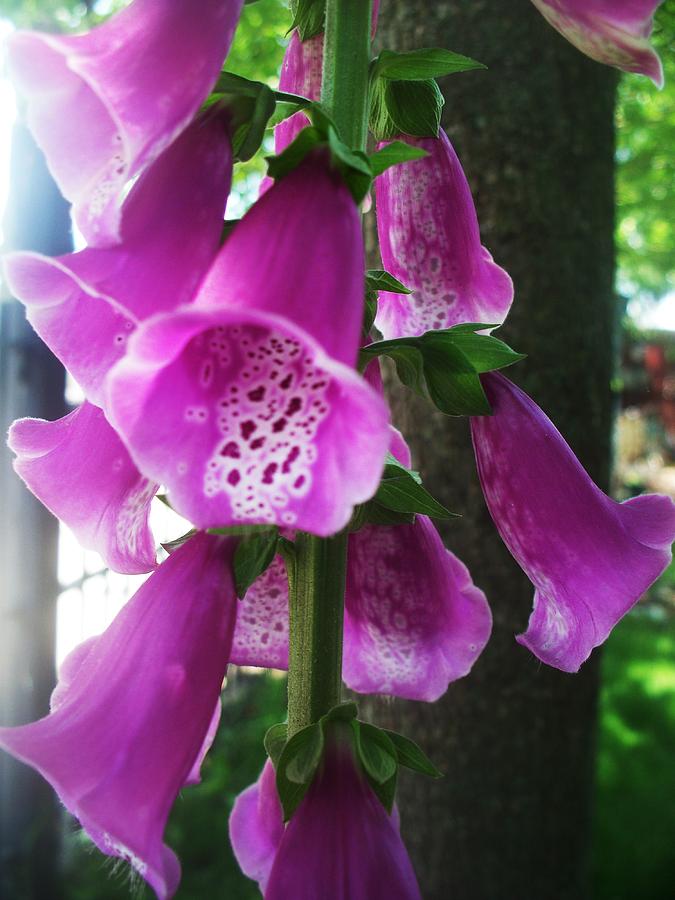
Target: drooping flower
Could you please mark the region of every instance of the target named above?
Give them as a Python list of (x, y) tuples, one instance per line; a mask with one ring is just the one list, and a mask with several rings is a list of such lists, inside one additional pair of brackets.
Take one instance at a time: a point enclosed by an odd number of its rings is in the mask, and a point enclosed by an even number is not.
[(327, 732), (324, 757), (309, 789), (289, 823), (279, 836), (280, 809), (271, 794), (276, 791), (269, 767), (257, 785), (243, 794), (233, 812), (230, 834), (235, 853), (245, 873), (262, 883), (265, 900), (315, 900), (320, 897), (324, 900), (420, 900), (421, 896), (412, 866), (396, 825), (396, 816), (389, 816), (368, 783), (353, 750), (349, 726)]
[(120, 208), (127, 183), (149, 166), (189, 123), (214, 83), (230, 45), (243, 0), (203, 0), (197, 11), (191, 0), (136, 0), (102, 25), (83, 35), (68, 36), (19, 31), (8, 40), (8, 55), (13, 78), (27, 101), (27, 120), (65, 197), (73, 203), (76, 223), (90, 245), (105, 246), (120, 241)]
[(429, 330), (446, 328), (461, 323), (501, 324), (507, 316), (513, 297), (513, 284), (508, 274), (493, 261), (491, 255), (481, 244), (478, 222), (470, 189), (456, 154), (446, 134), (441, 130), (438, 138), (415, 138), (404, 135), (397, 138), (429, 152), (424, 158), (389, 168), (376, 179), (376, 205), (379, 241), (384, 268), (414, 292), (410, 296), (381, 292), (375, 324), (386, 339), (419, 335)]
[(150, 571), (155, 565), (155, 544), (148, 525), (149, 508), (158, 486), (142, 476), (133, 463), (126, 449), (100, 409), (86, 402), (64, 418), (52, 422), (36, 419), (19, 419), (11, 426), (8, 437), (9, 447), (17, 456), (13, 467), (29, 488), (47, 508), (70, 528), (83, 546), (100, 554), (105, 564), (115, 571), (132, 574)]
[(130, 339), (126, 355), (109, 373), (107, 411), (143, 474), (165, 485), (175, 508), (200, 528), (239, 523), (277, 523), (327, 536), (346, 525), (354, 505), (370, 497), (377, 489), (388, 442), (388, 412), (382, 398), (354, 371), (361, 329), (364, 255), (358, 213), (349, 192), (322, 153), (314, 153), (262, 197), (233, 230), (201, 286), (193, 304), (144, 321)]
[(30, 252), (9, 253), (4, 260), (4, 271), (9, 290), (26, 305), (28, 319), (43, 340), (68, 369), (92, 402), (102, 406), (102, 382), (109, 369), (125, 352), (127, 342), (137, 323), (150, 315), (191, 301), (200, 281), (218, 250), (227, 195), (230, 187), (232, 162), (227, 123), (221, 115), (207, 115), (194, 122), (136, 182), (124, 205), (121, 226), (122, 243), (109, 248), (87, 248), (79, 252), (53, 258)]
[[(469, 572), (460, 560), (445, 548), (430, 518), (419, 514), (412, 525), (367, 526), (349, 536), (344, 623), (343, 680), (350, 689), (363, 693), (377, 693), (433, 702), (447, 690), (449, 683), (467, 674), (487, 643), (491, 630), (491, 613), (483, 592), (473, 584)], [(283, 559), (278, 555), (270, 567), (253, 583), (240, 605), (230, 661), (238, 664), (284, 669), (288, 668), (288, 581)], [(403, 464), (410, 466), (409, 450), (399, 433), (392, 429), (391, 449)]]
[(176, 856), (161, 840), (169, 811), (181, 787), (195, 776), (195, 767), (201, 762), (228, 661), (237, 603), (230, 571), (231, 544), (226, 539), (199, 534), (173, 553), (143, 585), (102, 635), (88, 642), (67, 660), (50, 715), (29, 725), (0, 729), (0, 746), (41, 773), (51, 783), (64, 804), (103, 853), (126, 859), (163, 899), (171, 896), (178, 885), (181, 870)]
[[(279, 90), (302, 96), (314, 101), (319, 101), (321, 92), (323, 56), (323, 33), (317, 34), (305, 41), (301, 41), (298, 31), (294, 29), (285, 53), (280, 74)], [(278, 155), (295, 139), (300, 131), (310, 123), (305, 113), (298, 112), (275, 126), (275, 151)]]
[(618, 504), (603, 493), (591, 480), (553, 424), (527, 395), (499, 373), (483, 376), (484, 387), (494, 415), (472, 418), (471, 425), (478, 470), (487, 505), (504, 542), (535, 586), (534, 606), (527, 631), (516, 639), (544, 662), (567, 672), (576, 672), (595, 647), (602, 643), (622, 616), (629, 611), (671, 560), (671, 544), (675, 538), (675, 502), (664, 495), (642, 495)]
[(653, 16), (662, 0), (531, 0), (551, 25), (584, 54), (599, 62), (614, 66), (625, 71), (646, 75), (659, 87), (663, 87), (663, 70), (660, 58), (650, 45), (649, 40), (653, 26)]

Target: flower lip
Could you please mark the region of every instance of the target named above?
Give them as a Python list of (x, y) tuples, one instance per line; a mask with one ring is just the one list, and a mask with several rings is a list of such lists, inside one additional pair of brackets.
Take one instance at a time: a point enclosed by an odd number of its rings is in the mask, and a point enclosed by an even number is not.
[[(214, 527), (244, 521), (300, 527), (325, 537), (345, 526), (354, 506), (375, 493), (384, 464), (388, 440), (386, 404), (354, 370), (330, 357), (310, 334), (284, 317), (256, 310), (191, 306), (147, 320), (130, 339), (127, 355), (112, 369), (107, 382), (107, 410), (141, 471), (165, 484), (177, 510), (201, 527)], [(243, 356), (245, 338), (261, 358), (266, 352), (264, 367), (275, 341), (288, 343), (300, 362), (286, 359), (276, 381), (252, 378), (244, 397), (245, 360)], [(238, 390), (236, 401), (251, 419), (242, 417), (238, 432), (231, 412), (223, 409), (231, 403), (224, 390)], [(176, 465), (167, 463), (163, 440), (175, 441), (182, 431), (180, 459)], [(262, 503), (265, 511), (256, 516), (250, 510), (241, 517), (229, 498), (241, 495), (237, 503)], [(281, 388), (289, 388), (287, 415), (271, 418), (282, 402)], [(170, 412), (167, 396), (181, 397), (186, 407)], [(216, 349), (206, 358), (203, 347), (206, 341)], [(296, 487), (289, 486), (293, 471), (297, 473)], [(338, 503), (334, 502), (337, 485), (341, 486)], [(337, 427), (342, 439), (330, 438)], [(208, 367), (209, 384), (202, 378)], [(250, 490), (251, 502), (242, 496)]]

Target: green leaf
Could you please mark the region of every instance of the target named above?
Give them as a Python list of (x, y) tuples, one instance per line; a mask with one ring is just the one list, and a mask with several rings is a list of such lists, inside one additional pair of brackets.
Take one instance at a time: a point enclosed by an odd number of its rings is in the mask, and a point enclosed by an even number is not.
[(383, 50), (373, 64), (373, 77), (377, 77), (387, 79), (412, 81), (432, 79), (459, 72), (487, 68), (484, 64), (467, 57), (442, 48), (429, 48), (402, 52)]
[(273, 91), (264, 83), (247, 79), (230, 72), (222, 71), (211, 94), (203, 105), (203, 109), (220, 102), (230, 110), (231, 118), (233, 156), (236, 160), (245, 161), (253, 156), (261, 145), (268, 122), (275, 110), (275, 100)]
[(192, 528), (187, 532), (179, 537), (167, 542), (162, 542), (161, 545), (169, 554), (180, 547), (196, 534), (196, 529)]
[(398, 767), (396, 750), (392, 742), (385, 732), (367, 723), (354, 720), (352, 726), (354, 732), (357, 752), (367, 774), (378, 784), (382, 785), (389, 781), (396, 773)]
[(236, 593), (239, 598), (243, 597), (250, 586), (270, 565), (276, 553), (278, 537), (278, 531), (276, 526), (242, 538), (239, 542), (235, 551), (233, 563)]
[(295, 733), (285, 745), (280, 755), (276, 769), (276, 784), (284, 815), (284, 821), (288, 821), (296, 810), (310, 784), (321, 758), (324, 742), (323, 729), (318, 722)]
[(432, 80), (411, 82), (401, 81), (387, 81), (385, 89), (385, 102), (388, 114), (399, 132), (419, 137), (438, 137), (441, 115), (444, 99), (436, 82)]
[(428, 152), (422, 148), (413, 146), (401, 141), (393, 141), (369, 156), (373, 177), (376, 177), (391, 166), (410, 161), (423, 158), (428, 156)]
[(442, 330), (427, 332), (419, 337), (377, 342), (363, 348), (361, 352), (362, 366), (375, 356), (386, 355), (393, 359), (400, 379), (407, 387), (430, 400), (446, 415), (484, 415), (490, 413), (490, 407), (480, 381), (480, 374), (509, 366), (524, 358), (494, 336), (475, 332), (492, 326), (476, 323)]
[(291, 8), (294, 17), (290, 30), (297, 28), (300, 37), (303, 42), (324, 31), (325, 12), (326, 0), (291, 0)]
[(279, 723), (270, 727), (266, 733), (264, 739), (264, 746), (267, 754), (276, 769), (283, 749), (287, 741), (288, 727), (287, 723)]
[(355, 532), (368, 525), (393, 526), (414, 523), (415, 513), (396, 511), (383, 506), (374, 500), (370, 500), (366, 503), (357, 506), (347, 527), (350, 532)]
[(277, 181), (296, 168), (313, 148), (322, 143), (322, 136), (316, 127), (309, 127), (302, 130), (291, 144), (279, 155), (266, 158), (268, 165), (268, 175)]
[(411, 289), (407, 288), (397, 279), (387, 271), (379, 269), (374, 269), (366, 271), (366, 289), (374, 291), (381, 291), (408, 294), (412, 293)]
[(370, 292), (366, 292), (364, 311), (363, 327), (363, 332), (367, 340), (373, 326), (377, 311), (377, 296)]
[(343, 179), (351, 191), (355, 203), (359, 204), (367, 194), (372, 183), (373, 177), (368, 158), (365, 153), (350, 150), (340, 139), (334, 127), (330, 126), (328, 130), (328, 142), (334, 161), (338, 162)]
[(398, 769), (392, 777), (382, 784), (377, 782), (369, 776), (367, 776), (370, 785), (376, 795), (389, 814), (392, 813), (396, 792), (398, 773)]
[(338, 704), (321, 717), (321, 722), (322, 726), (330, 722), (348, 722), (356, 718), (358, 712), (358, 708), (356, 703), (352, 701), (347, 701)]
[(398, 733), (386, 730), (386, 734), (394, 746), (396, 751), (398, 762), (408, 768), (434, 778), (438, 778), (443, 777), (442, 773), (436, 768), (415, 742), (404, 736)]
[(382, 506), (392, 510), (404, 513), (418, 513), (438, 518), (451, 518), (457, 515), (452, 513), (435, 499), (427, 490), (416, 482), (409, 474), (387, 478), (383, 478), (374, 499)]

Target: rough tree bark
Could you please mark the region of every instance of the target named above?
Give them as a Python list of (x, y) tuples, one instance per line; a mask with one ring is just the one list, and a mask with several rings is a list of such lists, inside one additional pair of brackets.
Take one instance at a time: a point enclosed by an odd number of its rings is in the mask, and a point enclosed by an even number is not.
[[(444, 124), (457, 149), (474, 191), (485, 244), (514, 278), (517, 298), (502, 337), (530, 358), (509, 373), (551, 415), (598, 484), (608, 486), (613, 399), (610, 388), (616, 315), (613, 294), (613, 119), (616, 73), (584, 58), (548, 26), (528, 0), (383, 0), (377, 44), (397, 49), (442, 45), (483, 61), (489, 70), (452, 76), (441, 83), (446, 97)], [(497, 536), (478, 486), (466, 422), (431, 414), (426, 405), (394, 389), (394, 418), (411, 442), (415, 462), (432, 492), (465, 518), (442, 529), (447, 544), (466, 562), (491, 602), (494, 618), (493, 638), (469, 678), (452, 685), (444, 699), (436, 705), (375, 702), (375, 718), (417, 739), (447, 775), (440, 783), (404, 777), (400, 797), (404, 832), (415, 861), (425, 900), (530, 900), (579, 900), (586, 896), (598, 675), (598, 654), (574, 677), (544, 667), (512, 638), (526, 627), (533, 591)]]

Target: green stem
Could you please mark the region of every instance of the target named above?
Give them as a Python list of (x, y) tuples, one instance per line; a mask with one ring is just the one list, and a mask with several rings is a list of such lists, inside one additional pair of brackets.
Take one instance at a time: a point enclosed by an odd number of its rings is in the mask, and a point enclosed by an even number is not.
[(370, 55), (370, 35), (372, 11), (372, 0), (327, 0), (321, 100), (333, 117), (340, 137), (353, 149), (364, 150), (367, 136), (368, 99), (368, 82)]
[(346, 567), (347, 535), (345, 531), (325, 540), (302, 532), (296, 536), (295, 549), (289, 569), (289, 631), (290, 635), (288, 681), (289, 736), (304, 727), (317, 721), (325, 713), (340, 702), (345, 579)]
[[(318, 719), (341, 701), (342, 642), (348, 534), (344, 531), (326, 540), (301, 532), (296, 537), (293, 551), (285, 554), (289, 578), (289, 635), (288, 712), (289, 736)], [(342, 139), (354, 149), (365, 149), (367, 130), (368, 81), (370, 52), (371, 0), (327, 0), (323, 72), (322, 101), (335, 122)]]

